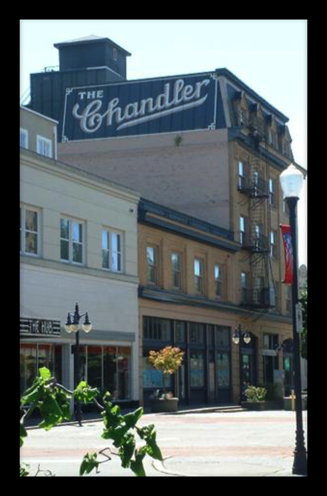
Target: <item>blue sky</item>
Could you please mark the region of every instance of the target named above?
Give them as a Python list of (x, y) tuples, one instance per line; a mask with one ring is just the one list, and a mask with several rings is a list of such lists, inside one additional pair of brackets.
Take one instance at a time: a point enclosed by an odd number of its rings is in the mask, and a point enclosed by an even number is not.
[[(132, 79), (201, 72), (226, 67), (255, 91), (289, 118), (289, 128), (293, 140), (292, 145), (295, 161), (307, 169), (307, 20), (301, 20), (47, 20), (20, 20), (20, 39), (21, 61), (20, 96), (29, 89), (29, 73), (44, 71), (44, 67), (59, 65), (58, 51), (52, 44), (94, 34), (110, 38), (133, 55), (127, 59), (127, 78)], [(306, 186), (299, 201), (299, 263), (306, 263)]]

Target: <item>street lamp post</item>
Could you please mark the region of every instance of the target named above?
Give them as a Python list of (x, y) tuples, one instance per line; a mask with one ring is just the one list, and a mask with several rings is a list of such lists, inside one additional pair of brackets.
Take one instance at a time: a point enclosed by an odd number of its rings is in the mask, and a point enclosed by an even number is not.
[(234, 327), (233, 330), (232, 340), (234, 344), (238, 345), (239, 343), (239, 372), (240, 388), (240, 392), (239, 403), (241, 404), (243, 400), (243, 373), (242, 354), (241, 345), (242, 347), (242, 342), (240, 342), (242, 337), (245, 344), (249, 344), (251, 341), (251, 336), (249, 331), (248, 330), (242, 331), (242, 328), (240, 323), (239, 325)]
[(307, 455), (305, 447), (302, 415), (301, 378), (299, 333), (297, 327), (298, 284), (297, 240), (297, 203), (299, 198), (299, 194), (303, 184), (303, 175), (292, 163), (280, 176), (280, 182), (284, 198), (289, 208), (290, 227), (293, 252), (293, 269), (292, 292), (292, 310), (293, 332), (294, 356), (294, 379), (296, 418), (296, 444), (294, 452), (293, 474), (298, 475), (307, 475)]
[[(75, 356), (74, 364), (75, 374), (75, 388), (80, 382), (80, 350), (79, 333), (80, 329), (87, 333), (92, 330), (92, 325), (89, 320), (88, 313), (82, 314), (79, 313), (79, 307), (77, 302), (76, 304), (74, 313), (68, 311), (67, 321), (65, 325), (65, 328), (68, 333), (74, 332), (76, 337), (75, 348), (74, 356)], [(82, 425), (81, 419), (82, 421), (80, 401), (77, 399), (77, 406), (75, 416), (76, 421), (78, 421), (80, 427)], [(80, 319), (85, 315), (84, 323), (80, 328)], [(73, 315), (73, 322), (71, 319), (71, 315)]]

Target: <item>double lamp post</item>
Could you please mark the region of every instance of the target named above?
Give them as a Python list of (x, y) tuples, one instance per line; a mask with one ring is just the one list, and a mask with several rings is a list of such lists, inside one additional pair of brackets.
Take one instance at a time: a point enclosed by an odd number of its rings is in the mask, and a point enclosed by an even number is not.
[(295, 397), (296, 419), (296, 444), (294, 454), (293, 470), (292, 471), (294, 475), (307, 475), (307, 455), (305, 447), (302, 415), (301, 378), (300, 353), (300, 343), (298, 327), (298, 267), (297, 244), (297, 204), (303, 183), (303, 175), (292, 163), (280, 176), (280, 182), (284, 198), (289, 208), (290, 227), (293, 256), (292, 303), (293, 338), (294, 352), (294, 381)]
[[(89, 320), (88, 313), (82, 314), (79, 313), (79, 307), (77, 302), (76, 304), (74, 313), (69, 312), (67, 317), (67, 321), (65, 325), (65, 328), (68, 333), (75, 333), (76, 339), (75, 348), (74, 352), (75, 356), (74, 365), (75, 371), (74, 375), (75, 379), (75, 388), (77, 387), (81, 380), (80, 350), (79, 333), (80, 329), (87, 333), (92, 330), (92, 325)], [(81, 406), (79, 400), (77, 400), (75, 415), (76, 420), (81, 427), (82, 425)], [(85, 316), (84, 323), (80, 327), (80, 319)], [(71, 318), (72, 315), (73, 321)]]

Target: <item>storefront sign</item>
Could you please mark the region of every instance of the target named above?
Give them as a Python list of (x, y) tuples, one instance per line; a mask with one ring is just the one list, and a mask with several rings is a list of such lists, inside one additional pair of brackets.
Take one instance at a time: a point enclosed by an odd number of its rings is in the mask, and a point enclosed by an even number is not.
[(43, 335), (60, 336), (60, 327), (61, 329), (60, 321), (46, 320), (42, 319), (30, 319), (20, 318), (20, 335)]
[(216, 128), (217, 88), (217, 78), (209, 73), (203, 75), (166, 78), (133, 82), (117, 83), (93, 87), (67, 88), (66, 91), (62, 141), (66, 141), (97, 138), (106, 138), (133, 135), (149, 134), (184, 130)]

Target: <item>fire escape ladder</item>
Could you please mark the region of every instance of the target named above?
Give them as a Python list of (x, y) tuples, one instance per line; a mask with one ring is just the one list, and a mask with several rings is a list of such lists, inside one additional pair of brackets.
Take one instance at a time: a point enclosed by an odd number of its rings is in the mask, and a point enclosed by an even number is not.
[[(268, 234), (270, 227), (270, 223), (267, 218), (270, 214), (270, 210), (267, 206), (268, 194), (268, 183), (264, 180), (260, 164), (260, 157), (254, 157), (250, 163), (248, 179), (243, 184), (243, 189), (238, 189), (249, 198), (249, 224), (245, 238), (243, 241), (243, 248), (248, 251), (249, 257), (251, 280), (251, 287), (248, 296), (247, 301), (243, 301), (243, 306), (253, 310), (258, 318), (275, 305), (275, 299), (273, 275), (270, 258), (270, 250)], [(257, 316), (258, 311), (260, 315)]]

